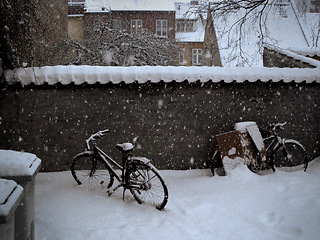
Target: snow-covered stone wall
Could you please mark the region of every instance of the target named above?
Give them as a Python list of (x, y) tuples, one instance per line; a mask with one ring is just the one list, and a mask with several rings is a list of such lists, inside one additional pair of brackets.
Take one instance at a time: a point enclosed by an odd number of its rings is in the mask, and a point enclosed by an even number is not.
[[(0, 120), (0, 148), (32, 152), (42, 159), (42, 166), (45, 171), (67, 170), (74, 155), (84, 150), (85, 140), (91, 134), (99, 130), (109, 128), (110, 132), (99, 142), (99, 146), (120, 161), (120, 155), (114, 144), (132, 141), (138, 135), (135, 153), (139, 155), (148, 157), (154, 160), (155, 165), (161, 169), (180, 169), (208, 167), (209, 160), (216, 144), (215, 135), (232, 130), (235, 123), (242, 121), (255, 121), (260, 126), (265, 127), (274, 122), (287, 122), (286, 129), (282, 132), (285, 137), (297, 139), (304, 145), (312, 158), (320, 155), (319, 112), (320, 114), (319, 79), (320, 75), (317, 69), (301, 69), (287, 70), (275, 69), (271, 72), (267, 69), (228, 70), (217, 68), (210, 73), (204, 68), (180, 68), (144, 67), (142, 72), (137, 67), (125, 68), (117, 73), (117, 68), (103, 68), (95, 73), (90, 72), (88, 67), (72, 67), (68, 70), (63, 67), (65, 73), (40, 74), (41, 68), (34, 74), (22, 75), (23, 69), (14, 73), (11, 83), (20, 82), (25, 86), (15, 84), (6, 86), (1, 92), (0, 99), (1, 116)], [(145, 71), (152, 68), (151, 72)]]

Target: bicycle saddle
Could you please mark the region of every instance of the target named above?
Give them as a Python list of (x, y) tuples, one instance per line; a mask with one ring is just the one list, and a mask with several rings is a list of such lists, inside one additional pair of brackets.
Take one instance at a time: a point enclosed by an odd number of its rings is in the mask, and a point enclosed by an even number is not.
[(123, 143), (121, 144), (117, 144), (116, 147), (118, 149), (121, 151), (129, 151), (133, 150), (133, 145), (130, 143)]

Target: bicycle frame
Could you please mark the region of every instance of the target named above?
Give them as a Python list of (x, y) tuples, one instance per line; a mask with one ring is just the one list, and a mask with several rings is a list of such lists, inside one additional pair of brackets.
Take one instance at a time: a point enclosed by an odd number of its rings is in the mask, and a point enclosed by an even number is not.
[(266, 149), (268, 156), (271, 156), (275, 154), (284, 144), (285, 139), (276, 135), (273, 134), (273, 135), (262, 140), (265, 140), (263, 141), (271, 140), (271, 142)]
[[(76, 155), (73, 159), (71, 165), (71, 172), (76, 182), (80, 185), (84, 183), (88, 185), (97, 186), (104, 184), (107, 189), (107, 193), (110, 197), (118, 188), (123, 187), (123, 201), (125, 198), (125, 192), (128, 188), (138, 203), (148, 203), (155, 206), (157, 209), (162, 210), (167, 203), (168, 195), (168, 191), (164, 181), (160, 175), (157, 169), (153, 166), (148, 158), (133, 156), (131, 152), (133, 149), (133, 144), (129, 143), (116, 144), (116, 148), (122, 153), (122, 163), (119, 163), (97, 146), (95, 140), (99, 139), (109, 131), (107, 128), (106, 130), (102, 130), (90, 136), (86, 141), (86, 146), (85, 151)], [(120, 183), (112, 188), (114, 181), (114, 177)], [(118, 173), (120, 169), (121, 174)]]
[[(113, 174), (114, 176), (119, 182), (123, 183), (124, 179), (124, 165), (123, 166), (122, 166), (119, 164), (109, 156), (100, 149), (99, 147), (95, 146), (94, 146), (93, 150), (96, 155), (99, 155), (102, 160), (106, 163), (109, 169)], [(110, 163), (111, 161), (120, 171), (121, 169), (121, 176), (118, 175), (115, 171)], [(123, 165), (124, 163), (123, 161)]]

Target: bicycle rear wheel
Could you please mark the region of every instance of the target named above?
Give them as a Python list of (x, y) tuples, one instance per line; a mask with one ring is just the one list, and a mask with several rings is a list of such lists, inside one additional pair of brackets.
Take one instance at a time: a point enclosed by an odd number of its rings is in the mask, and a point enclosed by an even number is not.
[(86, 185), (91, 187), (95, 187), (99, 186), (101, 187), (105, 186), (109, 189), (112, 185), (114, 180), (112, 173), (108, 169), (106, 164), (92, 153), (82, 153), (74, 157), (71, 164), (71, 171), (72, 175), (76, 182), (80, 185)]
[(153, 165), (149, 163), (138, 162), (134, 162), (129, 165), (125, 177), (127, 185), (131, 192), (133, 196), (139, 204), (146, 203), (156, 207), (157, 209), (162, 210), (167, 203), (168, 199), (168, 190), (166, 186), (164, 181), (160, 175), (158, 171)]
[(274, 163), (277, 168), (279, 168), (284, 171), (297, 170), (303, 169), (304, 171), (307, 169), (308, 163), (308, 157), (306, 152), (302, 145), (298, 142), (294, 140), (289, 140), (285, 141), (284, 146), (277, 151), (274, 156)]

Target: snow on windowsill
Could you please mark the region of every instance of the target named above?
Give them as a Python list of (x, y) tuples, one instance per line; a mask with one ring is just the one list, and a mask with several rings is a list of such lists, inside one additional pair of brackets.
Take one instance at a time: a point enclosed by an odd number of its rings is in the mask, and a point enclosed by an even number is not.
[(277, 82), (281, 81), (286, 82), (294, 82), (298, 83), (302, 82), (311, 83), (313, 82), (320, 83), (320, 68), (311, 69), (281, 68), (249, 67), (185, 67), (145, 66), (139, 67), (135, 66), (131, 67), (90, 66), (45, 66), (47, 67), (24, 68), (20, 68), (12, 70), (6, 70), (4, 73), (8, 84), (20, 83), (26, 85), (33, 83), (37, 85), (47, 84), (52, 85), (59, 83), (66, 85), (73, 83), (79, 85), (84, 83), (93, 84), (97, 83), (104, 84), (110, 83), (117, 84), (122, 82), (129, 84), (134, 82), (143, 83), (150, 81), (154, 83), (162, 81), (167, 83), (172, 81), (181, 82), (185, 81), (192, 82), (200, 81), (201, 82), (224, 82), (228, 83), (233, 82), (241, 83), (246, 81), (253, 82), (259, 81), (266, 82), (270, 81)]

